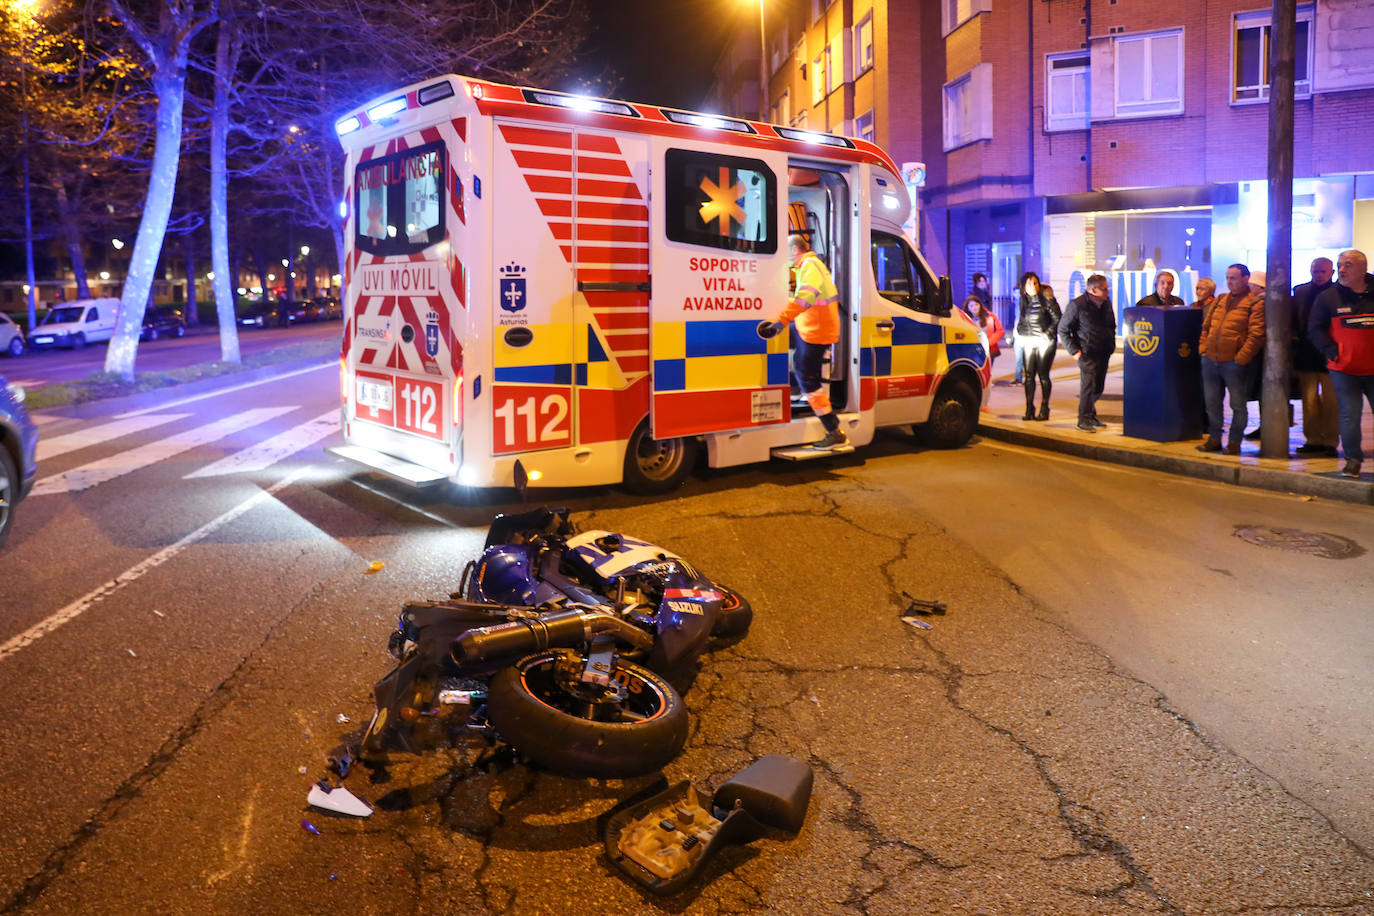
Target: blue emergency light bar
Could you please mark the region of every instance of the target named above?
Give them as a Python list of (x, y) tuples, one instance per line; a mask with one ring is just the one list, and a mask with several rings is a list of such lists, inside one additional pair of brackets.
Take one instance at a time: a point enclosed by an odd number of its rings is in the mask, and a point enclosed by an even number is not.
[(367, 109), (367, 116), (371, 121), (376, 122), (399, 113), (406, 109), (406, 101), (404, 97), (396, 97)]
[(356, 130), (361, 126), (360, 120), (355, 116), (351, 116), (336, 123), (336, 132), (339, 136), (343, 136)]

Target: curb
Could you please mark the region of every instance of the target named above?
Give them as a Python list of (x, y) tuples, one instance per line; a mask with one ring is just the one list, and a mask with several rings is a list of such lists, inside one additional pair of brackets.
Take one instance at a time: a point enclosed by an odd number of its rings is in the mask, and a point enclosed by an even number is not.
[(337, 363), (337, 356), (310, 357), (288, 362), (276, 363), (240, 372), (228, 373), (204, 379), (116, 398), (91, 400), (78, 404), (44, 409), (34, 413), (73, 418), (91, 418), (155, 405), (165, 402), (172, 396), (193, 395), (223, 387), (269, 379), (295, 370)]
[(1077, 457), (1215, 482), (1365, 505), (1374, 505), (1374, 482), (1347, 479), (1342, 477), (1263, 468), (1238, 463), (1234, 464), (1164, 455), (1130, 448), (1037, 434), (980, 421), (976, 431), (986, 438), (1022, 446), (1046, 450)]

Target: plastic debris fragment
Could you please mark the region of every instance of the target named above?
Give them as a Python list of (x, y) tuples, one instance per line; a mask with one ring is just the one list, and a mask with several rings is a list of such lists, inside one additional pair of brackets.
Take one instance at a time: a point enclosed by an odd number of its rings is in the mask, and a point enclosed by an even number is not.
[(341, 713), (337, 715), (336, 720), (339, 724), (345, 724), (350, 722), (350, 718), (345, 714)]
[(320, 835), (320, 831), (312, 824), (308, 820), (302, 819), (301, 824), (301, 828), (314, 835)]
[(308, 771), (308, 767), (305, 765), (301, 765), (298, 769), (298, 773), (305, 775)]
[(928, 630), (933, 629), (931, 624), (912, 616), (902, 616), (901, 620), (905, 623), (921, 629)]
[(306, 800), (308, 805), (331, 812), (362, 818), (370, 817), (372, 810), (367, 804), (343, 787), (331, 787), (322, 781), (313, 784)]
[(947, 612), (944, 602), (916, 599), (903, 589), (902, 594), (910, 603), (903, 616), (915, 614), (926, 615), (943, 615)]
[(132, 657), (138, 657), (133, 649), (127, 649), (128, 654)]
[(165, 615), (161, 612), (155, 609), (153, 609), (152, 613), (157, 616), (161, 618), (165, 618)]
[(375, 573), (383, 569), (385, 565), (385, 563), (381, 561), (372, 561), (369, 565), (367, 572), (367, 574)]

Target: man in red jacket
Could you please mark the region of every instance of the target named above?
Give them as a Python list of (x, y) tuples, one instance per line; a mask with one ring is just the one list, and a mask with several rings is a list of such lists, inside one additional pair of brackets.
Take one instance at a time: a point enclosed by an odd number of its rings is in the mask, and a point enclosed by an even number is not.
[(1336, 269), (1338, 282), (1317, 297), (1309, 316), (1308, 337), (1327, 359), (1327, 365), (1338, 401), (1340, 437), (1346, 460), (1342, 472), (1346, 477), (1359, 478), (1362, 463), (1361, 420), (1364, 400), (1368, 400), (1374, 410), (1374, 275), (1369, 274), (1367, 258), (1363, 252), (1351, 249), (1339, 254)]

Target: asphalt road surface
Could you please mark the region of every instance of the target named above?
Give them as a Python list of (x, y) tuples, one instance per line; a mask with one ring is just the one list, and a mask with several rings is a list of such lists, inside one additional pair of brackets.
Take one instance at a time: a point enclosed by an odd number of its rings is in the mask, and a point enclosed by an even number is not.
[[(890, 435), (852, 457), (701, 473), (676, 495), (646, 502), (610, 488), (540, 494), (573, 508), (579, 521), (667, 545), (752, 599), (757, 619), (747, 638), (709, 654), (687, 698), (693, 725), (686, 751), (663, 774), (713, 787), (760, 755), (785, 752), (811, 764), (817, 778), (805, 829), (727, 851), (696, 886), (660, 901), (622, 880), (601, 855), (598, 820), (653, 780), (566, 780), (464, 744), (349, 777), (350, 788), (379, 805), (367, 821), (329, 817), (304, 806), (329, 751), (367, 721), (371, 683), (387, 669), (386, 636), (404, 599), (444, 597), (480, 546), (492, 513), (514, 508), (513, 493), (413, 495), (322, 453), (336, 432), (337, 378), (331, 362), (287, 379), (84, 418), (44, 417), (40, 479), (0, 557), (0, 849), (0, 910), (29, 913), (446, 913), (689, 912), (878, 913), (1374, 912), (1369, 593), (1374, 527), (1367, 510), (1173, 479), (982, 443), (952, 453), (921, 452), (907, 435)], [(1357, 554), (1341, 561), (1236, 538), (1237, 525), (1282, 527), (1348, 538)], [(949, 609), (922, 631), (899, 618), (911, 597), (944, 601)]]
[[(31, 387), (77, 381), (104, 370), (107, 344), (101, 341), (79, 350), (58, 348), (28, 351), (20, 357), (0, 359), (0, 373), (11, 382)], [(137, 372), (154, 372), (219, 360), (221, 353), (218, 328), (203, 325), (188, 329), (187, 337), (140, 341), (135, 368)], [(246, 357), (258, 351), (329, 337), (338, 338), (341, 332), (341, 322), (330, 321), (300, 324), (285, 328), (239, 330), (238, 337), (241, 355)]]

